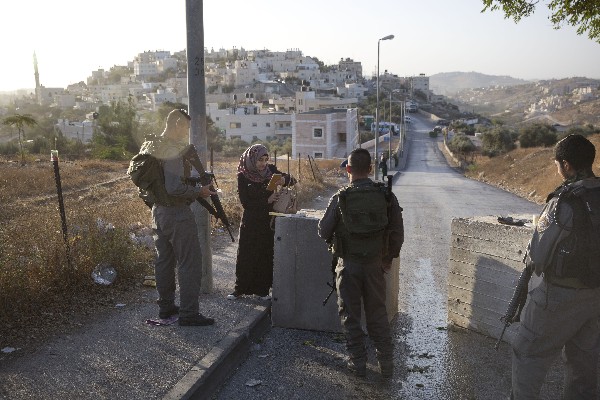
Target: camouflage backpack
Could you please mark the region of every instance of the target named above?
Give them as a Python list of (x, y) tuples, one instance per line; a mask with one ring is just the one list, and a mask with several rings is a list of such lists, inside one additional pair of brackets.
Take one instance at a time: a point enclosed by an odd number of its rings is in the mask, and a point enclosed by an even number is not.
[(131, 160), (127, 172), (133, 182), (138, 188), (138, 196), (151, 208), (154, 203), (159, 202), (162, 204), (168, 204), (170, 196), (167, 193), (164, 184), (164, 175), (162, 163), (154, 154), (156, 154), (160, 145), (160, 138), (156, 137), (150, 137), (142, 145), (139, 152)]
[(388, 223), (388, 201), (386, 195), (386, 187), (380, 183), (357, 186), (350, 185), (338, 191), (338, 206), (341, 217), (335, 231), (335, 241), (333, 245), (334, 256), (359, 261), (367, 261), (379, 258), (387, 252), (385, 234)]

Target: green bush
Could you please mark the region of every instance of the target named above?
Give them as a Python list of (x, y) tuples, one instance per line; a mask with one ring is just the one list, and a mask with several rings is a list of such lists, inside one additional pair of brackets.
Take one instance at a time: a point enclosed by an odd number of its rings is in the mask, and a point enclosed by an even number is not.
[(482, 139), (482, 154), (492, 157), (505, 153), (515, 148), (515, 145), (513, 139), (513, 134), (509, 129), (502, 126), (496, 126), (489, 131), (482, 134), (481, 141)]
[(448, 146), (451, 151), (456, 154), (464, 155), (471, 152), (475, 151), (475, 146), (467, 136), (463, 134), (459, 133), (454, 135), (450, 141), (448, 142)]
[(553, 146), (557, 141), (556, 128), (547, 124), (536, 123), (536, 124), (527, 125), (519, 130), (519, 143), (522, 148), (537, 147), (541, 146), (546, 147)]
[(593, 134), (600, 133), (600, 128), (596, 128), (593, 124), (588, 124), (584, 126), (577, 126), (569, 128), (568, 130), (557, 134), (557, 141), (559, 141), (571, 134), (578, 134), (583, 136), (587, 136)]

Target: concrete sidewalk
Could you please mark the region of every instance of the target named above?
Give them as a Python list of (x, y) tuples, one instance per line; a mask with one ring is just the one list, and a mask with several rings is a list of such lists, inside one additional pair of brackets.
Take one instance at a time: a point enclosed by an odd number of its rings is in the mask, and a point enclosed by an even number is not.
[(124, 304), (116, 297), (101, 315), (94, 315), (82, 322), (78, 330), (52, 338), (37, 349), (21, 349), (9, 354), (0, 353), (0, 399), (29, 399), (34, 398), (57, 399), (169, 399), (208, 398), (245, 358), (252, 341), (262, 336), (270, 327), (270, 302), (253, 297), (245, 297), (235, 301), (227, 300), (226, 295), (231, 292), (235, 278), (235, 258), (238, 244), (217, 238), (213, 240), (213, 262), (214, 292), (200, 296), (200, 309), (203, 314), (215, 318), (214, 326), (205, 327), (153, 326), (145, 323), (146, 319), (155, 318), (158, 312), (155, 289), (150, 287), (141, 289), (139, 299), (133, 303)]

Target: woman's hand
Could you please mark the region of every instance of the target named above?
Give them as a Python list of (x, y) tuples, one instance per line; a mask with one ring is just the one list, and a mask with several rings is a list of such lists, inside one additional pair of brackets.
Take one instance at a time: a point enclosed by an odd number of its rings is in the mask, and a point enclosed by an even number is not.
[(272, 204), (273, 202), (277, 201), (280, 196), (280, 194), (279, 192), (275, 192), (271, 194), (268, 199), (268, 204)]

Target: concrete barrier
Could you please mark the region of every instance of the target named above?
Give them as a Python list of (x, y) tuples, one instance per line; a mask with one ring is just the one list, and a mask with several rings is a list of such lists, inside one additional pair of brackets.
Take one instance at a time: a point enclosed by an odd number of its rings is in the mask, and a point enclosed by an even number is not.
[[(301, 210), (298, 214), (275, 217), (274, 273), (273, 278), (272, 321), (273, 326), (331, 332), (341, 332), (341, 325), (337, 310), (337, 294), (334, 292), (324, 307), (322, 303), (331, 290), (327, 283), (332, 283), (331, 261), (332, 257), (324, 240), (317, 235), (317, 224), (324, 211)], [(386, 277), (387, 289), (386, 305), (390, 321), (398, 313), (399, 267), (399, 258), (394, 260), (391, 272)]]
[[(497, 222), (497, 217), (457, 218), (453, 219), (451, 225), (451, 243), (448, 278), (448, 322), (457, 326), (473, 330), (498, 339), (504, 325), (500, 320), (505, 313), (515, 288), (519, 276), (524, 267), (522, 261), (533, 230), (530, 224), (521, 227), (501, 224)], [(511, 342), (518, 323), (514, 323), (505, 331), (504, 341)], [(542, 280), (534, 275), (529, 284), (530, 290)], [(531, 219), (531, 215), (512, 216), (518, 219)]]

